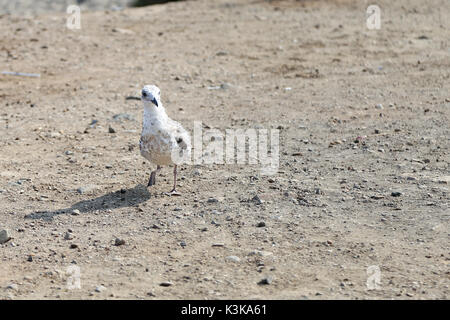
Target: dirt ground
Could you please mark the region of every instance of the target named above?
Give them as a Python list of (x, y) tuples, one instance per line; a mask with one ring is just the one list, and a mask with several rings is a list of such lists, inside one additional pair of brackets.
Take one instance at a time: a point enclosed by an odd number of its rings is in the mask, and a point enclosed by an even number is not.
[[(81, 30), (68, 30), (65, 13), (45, 13), (32, 17), (5, 14), (0, 16), (0, 71), (39, 73), (39, 78), (0, 74), (0, 230), (6, 229), (12, 239), (0, 246), (0, 299), (449, 299), (450, 278), (449, 264), (450, 102), (450, 5), (447, 0), (355, 1), (292, 1), (199, 0), (112, 11), (81, 12)], [(179, 197), (165, 195), (172, 183), (172, 169), (164, 167), (154, 188), (145, 187), (153, 165), (140, 156), (138, 145), (143, 109), (138, 97), (143, 84), (158, 84), (168, 114), (192, 131), (195, 120), (223, 132), (230, 128), (280, 128), (279, 171), (273, 176), (262, 175), (258, 165), (184, 165), (179, 173)], [(381, 29), (369, 30), (366, 26), (366, 8), (375, 1), (381, 9)], [(75, 270), (80, 270), (80, 287), (70, 287), (76, 277)], [(116, 237), (126, 242), (115, 246)]]

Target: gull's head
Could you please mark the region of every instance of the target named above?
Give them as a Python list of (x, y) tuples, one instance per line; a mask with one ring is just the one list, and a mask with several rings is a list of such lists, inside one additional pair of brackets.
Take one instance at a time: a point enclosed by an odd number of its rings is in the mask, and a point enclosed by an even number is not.
[(153, 85), (147, 85), (143, 87), (142, 92), (142, 101), (144, 101), (144, 103), (149, 102), (153, 104), (157, 107), (160, 105), (160, 90), (157, 86)]

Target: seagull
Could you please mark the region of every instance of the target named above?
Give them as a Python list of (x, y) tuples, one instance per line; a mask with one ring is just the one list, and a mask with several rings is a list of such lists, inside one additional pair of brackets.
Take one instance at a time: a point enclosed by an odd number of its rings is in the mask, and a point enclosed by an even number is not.
[(151, 162), (157, 165), (157, 169), (151, 172), (147, 187), (155, 185), (157, 172), (159, 172), (162, 166), (170, 165), (174, 165), (174, 181), (173, 188), (169, 194), (176, 194), (177, 170), (177, 165), (187, 161), (191, 155), (191, 141), (189, 133), (177, 122), (169, 118), (161, 101), (160, 90), (156, 85), (145, 85), (142, 90), (141, 100), (143, 101), (144, 110), (143, 115), (143, 126), (139, 144), (140, 146), (140, 152), (142, 156)]

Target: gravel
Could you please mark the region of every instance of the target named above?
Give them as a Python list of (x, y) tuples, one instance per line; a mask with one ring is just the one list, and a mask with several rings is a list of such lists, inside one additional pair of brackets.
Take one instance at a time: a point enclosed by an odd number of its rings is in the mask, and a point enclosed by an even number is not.
[(100, 293), (106, 290), (106, 287), (102, 285), (99, 285), (101, 286), (97, 286), (95, 289), (95, 293), (96, 292)]
[(273, 282), (273, 278), (271, 276), (267, 276), (263, 278), (257, 283), (260, 285), (269, 285)]
[(5, 288), (8, 289), (12, 290), (17, 291), (19, 290), (19, 286), (17, 284), (11, 283), (13, 284), (10, 284)]
[(126, 243), (125, 240), (119, 238), (115, 238), (114, 245), (116, 246), (120, 246), (125, 244)]
[(229, 261), (237, 263), (241, 261), (241, 259), (239, 257), (235, 256), (228, 256), (227, 255), (226, 260)]
[(86, 186), (82, 186), (77, 189), (77, 192), (81, 194), (86, 194), (91, 193), (100, 188), (96, 185), (84, 185)]
[(167, 282), (162, 282), (161, 281), (160, 286), (164, 287), (168, 287), (173, 285), (173, 283), (171, 282), (165, 281)]
[(1, 244), (5, 243), (11, 239), (11, 237), (9, 235), (7, 230), (5, 229), (1, 230), (0, 231), (0, 244)]
[(258, 223), (257, 223), (256, 227), (260, 228), (261, 227), (265, 227), (266, 225), (266, 223), (264, 222), (260, 222)]

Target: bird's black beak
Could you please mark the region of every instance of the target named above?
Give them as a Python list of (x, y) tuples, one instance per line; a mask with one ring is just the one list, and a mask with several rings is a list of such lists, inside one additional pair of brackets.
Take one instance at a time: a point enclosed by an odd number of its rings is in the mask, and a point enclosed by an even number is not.
[(156, 99), (157, 98), (154, 98), (151, 100), (153, 104), (155, 104), (158, 108), (158, 103)]

